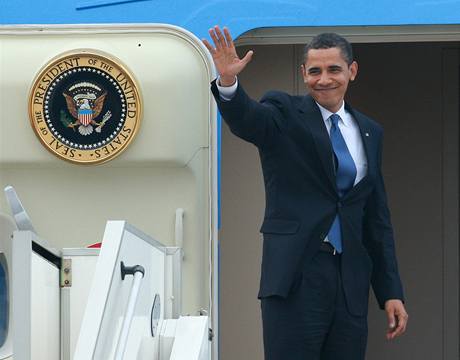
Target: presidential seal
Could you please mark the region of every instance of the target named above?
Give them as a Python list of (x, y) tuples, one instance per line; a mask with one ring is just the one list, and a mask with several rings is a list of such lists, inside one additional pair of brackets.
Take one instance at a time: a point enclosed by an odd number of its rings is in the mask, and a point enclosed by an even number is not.
[(71, 162), (81, 164), (90, 164), (106, 162), (123, 152), (133, 139), (138, 129), (141, 116), (141, 101), (137, 86), (132, 76), (119, 61), (99, 52), (86, 50), (64, 54), (53, 60), (37, 75), (30, 92), (29, 103), (29, 113), (32, 126), (41, 143), (56, 156)]

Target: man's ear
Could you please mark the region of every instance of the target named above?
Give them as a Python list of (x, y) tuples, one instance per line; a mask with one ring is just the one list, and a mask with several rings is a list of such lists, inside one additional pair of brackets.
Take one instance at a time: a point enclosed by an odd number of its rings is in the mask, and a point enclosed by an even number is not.
[(355, 61), (353, 61), (349, 68), (351, 74), (350, 79), (350, 81), (354, 81), (357, 75), (358, 71), (358, 63)]
[(301, 64), (300, 66), (302, 75), (304, 82), (305, 84), (306, 82), (306, 76), (307, 74), (305, 64)]

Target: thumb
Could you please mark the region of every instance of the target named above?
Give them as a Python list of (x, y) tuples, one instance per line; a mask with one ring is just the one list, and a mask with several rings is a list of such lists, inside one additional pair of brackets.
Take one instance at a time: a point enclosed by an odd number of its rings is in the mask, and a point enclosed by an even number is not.
[(249, 51), (248, 51), (244, 57), (243, 57), (241, 61), (246, 65), (251, 61), (253, 55), (253, 51), (251, 50)]
[(388, 326), (390, 329), (394, 329), (396, 326), (396, 324), (394, 310), (393, 308), (389, 308), (387, 311)]

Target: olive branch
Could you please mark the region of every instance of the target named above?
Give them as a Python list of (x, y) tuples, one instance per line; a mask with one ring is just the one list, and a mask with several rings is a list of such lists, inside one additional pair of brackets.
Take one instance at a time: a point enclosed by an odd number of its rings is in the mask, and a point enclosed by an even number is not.
[[(60, 120), (62, 124), (66, 127), (71, 127), (69, 126), (74, 124), (73, 123), (72, 119), (68, 116), (64, 110), (61, 110), (60, 113)], [(73, 127), (74, 131), (76, 130)]]

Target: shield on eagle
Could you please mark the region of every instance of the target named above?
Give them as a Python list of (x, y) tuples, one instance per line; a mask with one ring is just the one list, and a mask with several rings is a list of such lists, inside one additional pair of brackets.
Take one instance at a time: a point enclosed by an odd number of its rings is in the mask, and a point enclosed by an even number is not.
[(78, 119), (82, 125), (87, 126), (91, 123), (93, 116), (93, 110), (89, 109), (78, 109)]

